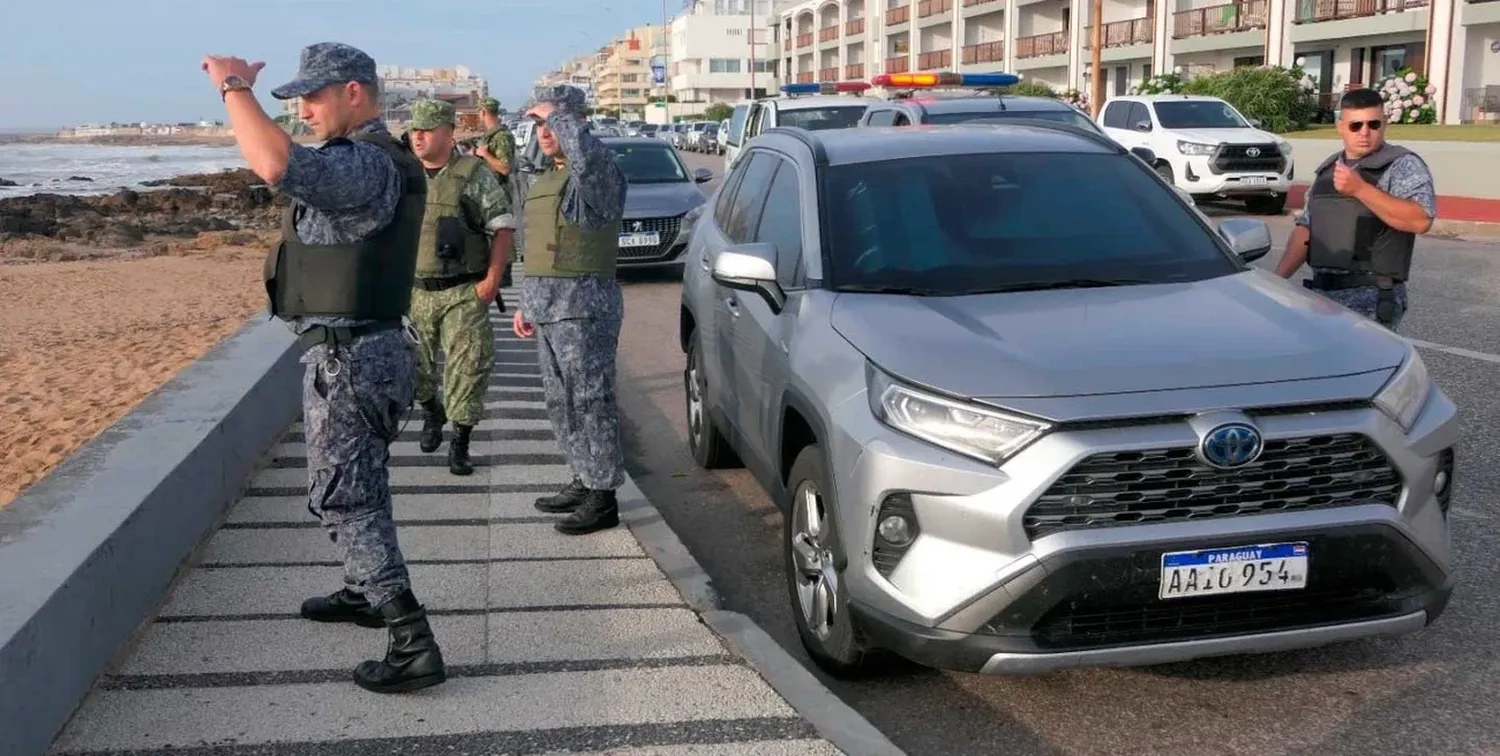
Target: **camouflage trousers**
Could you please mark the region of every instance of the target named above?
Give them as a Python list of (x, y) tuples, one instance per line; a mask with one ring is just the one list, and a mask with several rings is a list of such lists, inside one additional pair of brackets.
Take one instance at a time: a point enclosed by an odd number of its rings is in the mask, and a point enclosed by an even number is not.
[(588, 488), (597, 490), (616, 489), (624, 482), (620, 424), (616, 393), (616, 357), (621, 321), (616, 319), (577, 318), (535, 325), (540, 369), (547, 411), (556, 436), (573, 474)]
[(447, 417), (455, 423), (473, 426), (483, 417), (483, 401), (494, 360), (494, 333), (487, 305), (478, 298), (473, 282), (437, 291), (413, 290), (409, 314), (418, 334), (415, 398), (420, 403), (436, 398), (438, 391), (437, 356), (440, 347), (444, 358), (442, 374), (443, 404)]
[[(1314, 290), (1319, 294), (1353, 311), (1373, 320), (1377, 318), (1377, 308), (1380, 291), (1378, 287), (1369, 286), (1352, 288), (1329, 290)], [(1395, 319), (1385, 327), (1396, 332), (1408, 308), (1408, 299), (1407, 284), (1399, 283), (1393, 287), (1396, 303)]]
[(367, 335), (333, 349), (325, 344), (312, 347), (303, 356), (303, 421), (309, 473), (309, 511), (319, 518), (344, 563), (346, 584), (377, 607), (409, 588), (409, 575), (396, 537), (388, 472), (389, 446), (399, 434), (404, 414), (412, 407), (414, 350), (401, 329)]

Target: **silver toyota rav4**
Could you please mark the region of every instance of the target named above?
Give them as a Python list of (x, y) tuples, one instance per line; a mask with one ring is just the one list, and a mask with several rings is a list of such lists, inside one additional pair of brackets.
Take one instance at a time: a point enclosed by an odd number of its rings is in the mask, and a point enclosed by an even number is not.
[(801, 638), (816, 663), (834, 673), (853, 672), (880, 649), (934, 667), (990, 673), (1034, 673), (1085, 665), (1139, 665), (1418, 632), (1444, 610), (1452, 585), (1448, 514), (1459, 420), (1409, 342), (1314, 293), (1247, 264), (1270, 250), (1269, 229), (1258, 220), (1225, 219), (1214, 229), (1133, 155), (1098, 135), (1058, 123), (814, 131), (771, 129), (750, 145), (696, 224), (683, 287), (680, 329), (692, 452), (704, 467), (745, 464), (783, 509), (786, 583)]

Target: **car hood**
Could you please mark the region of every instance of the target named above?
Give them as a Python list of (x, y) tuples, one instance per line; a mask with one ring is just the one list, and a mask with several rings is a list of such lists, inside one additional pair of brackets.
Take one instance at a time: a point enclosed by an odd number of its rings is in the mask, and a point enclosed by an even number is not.
[(1217, 387), (1351, 375), (1398, 366), (1408, 351), (1404, 342), (1376, 324), (1268, 272), (1254, 270), (1200, 282), (943, 297), (840, 293), (831, 312), (831, 326), (880, 368), (901, 379), (967, 398), (1058, 397)]
[(657, 184), (630, 184), (627, 190), (624, 214), (625, 219), (668, 217), (680, 215), (705, 202), (705, 196), (696, 183), (683, 183)]
[(1178, 140), (1214, 145), (1222, 143), (1237, 144), (1273, 144), (1278, 142), (1275, 136), (1260, 130), (1249, 128), (1213, 128), (1209, 129), (1178, 129), (1170, 131)]

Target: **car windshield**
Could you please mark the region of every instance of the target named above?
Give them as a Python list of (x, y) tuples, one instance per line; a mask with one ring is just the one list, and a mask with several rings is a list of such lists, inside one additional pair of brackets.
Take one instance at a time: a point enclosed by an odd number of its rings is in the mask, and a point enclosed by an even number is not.
[(1148, 169), (1131, 158), (1116, 154), (1060, 153), (995, 153), (930, 156), (826, 167), (822, 180), (831, 284), (842, 291), (903, 291), (922, 294), (956, 295), (996, 291), (1200, 280), (1238, 272), (1242, 267)]
[(1249, 124), (1231, 107), (1226, 103), (1208, 100), (1202, 101), (1179, 101), (1155, 103), (1157, 118), (1163, 128), (1170, 129), (1239, 128), (1249, 128)]
[(615, 153), (617, 163), (629, 184), (652, 184), (685, 182), (689, 180), (685, 167), (678, 158), (674, 150), (665, 144), (641, 143), (620, 143), (610, 145)]
[(821, 130), (850, 128), (855, 127), (867, 108), (865, 104), (857, 105), (837, 105), (813, 108), (782, 109), (778, 114), (778, 125), (795, 127), (811, 130)]
[(974, 113), (954, 113), (930, 114), (926, 116), (925, 124), (984, 123), (1009, 122), (1019, 119), (1053, 121), (1080, 127), (1098, 133), (1102, 133), (1093, 121), (1079, 111), (1069, 110), (1018, 110), (990, 111)]

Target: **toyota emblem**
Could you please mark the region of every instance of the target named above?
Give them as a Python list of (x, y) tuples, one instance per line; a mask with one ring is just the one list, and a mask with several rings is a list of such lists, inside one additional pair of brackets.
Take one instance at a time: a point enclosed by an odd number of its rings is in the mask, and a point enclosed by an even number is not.
[(1261, 155), (1261, 150), (1257, 147), (1248, 147), (1245, 154), (1249, 157), (1257, 157)]

